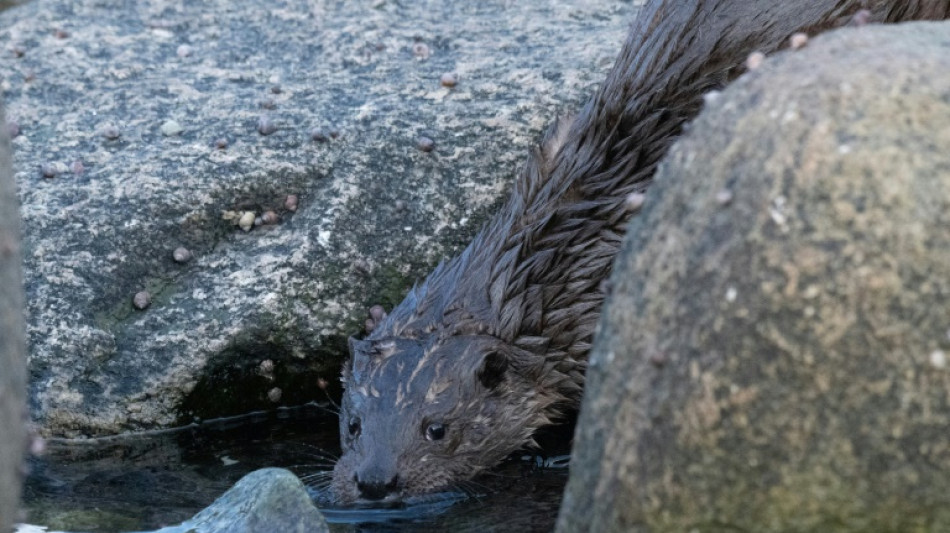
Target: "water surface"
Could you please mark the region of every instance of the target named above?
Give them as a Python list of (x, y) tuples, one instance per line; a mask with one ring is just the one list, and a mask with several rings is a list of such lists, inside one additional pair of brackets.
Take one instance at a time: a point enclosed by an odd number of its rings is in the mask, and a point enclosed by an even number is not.
[[(319, 406), (311, 405), (203, 423), (176, 430), (82, 442), (50, 441), (43, 457), (31, 460), (24, 496), (29, 523), (64, 531), (105, 533), (149, 530), (180, 523), (210, 504), (246, 473), (264, 467), (285, 467), (316, 485), (339, 452), (337, 416)], [(544, 532), (552, 530), (568, 472), (562, 462), (521, 455), (469, 483), (460, 491), (422, 499), (412, 505), (381, 508), (335, 508), (322, 501), (320, 489), (311, 491), (335, 532), (515, 531)], [(566, 449), (551, 445), (552, 453), (564, 453)]]

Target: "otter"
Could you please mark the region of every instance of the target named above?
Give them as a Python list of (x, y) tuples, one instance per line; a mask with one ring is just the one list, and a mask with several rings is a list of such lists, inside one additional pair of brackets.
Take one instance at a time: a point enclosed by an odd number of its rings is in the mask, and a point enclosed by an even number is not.
[(442, 263), (386, 316), (376, 310), (373, 331), (363, 340), (350, 339), (350, 356), (343, 369), (344, 394), (339, 415), (343, 453), (333, 471), (332, 489), (339, 502), (397, 500), (445, 489), (499, 463), (514, 451), (533, 445), (533, 433), (578, 407), (583, 388), (587, 356), (605, 294), (605, 283), (636, 203), (627, 199), (646, 190), (661, 158), (689, 121), (701, 110), (704, 94), (722, 87), (743, 72), (750, 52), (773, 53), (786, 46), (793, 33), (812, 34), (842, 25), (921, 19), (941, 19), (950, 16), (950, 1), (940, 0), (651, 0), (640, 12), (606, 80), (574, 118), (557, 120), (531, 154), (506, 203), (460, 255)]

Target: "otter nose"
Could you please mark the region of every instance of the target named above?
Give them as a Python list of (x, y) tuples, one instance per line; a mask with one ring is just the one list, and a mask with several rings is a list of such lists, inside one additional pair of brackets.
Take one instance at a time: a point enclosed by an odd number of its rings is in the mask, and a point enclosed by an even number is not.
[(354, 480), (362, 498), (369, 500), (381, 500), (391, 493), (395, 492), (398, 485), (398, 476), (394, 476), (388, 481), (375, 476), (370, 476), (364, 480), (358, 475), (354, 475)]

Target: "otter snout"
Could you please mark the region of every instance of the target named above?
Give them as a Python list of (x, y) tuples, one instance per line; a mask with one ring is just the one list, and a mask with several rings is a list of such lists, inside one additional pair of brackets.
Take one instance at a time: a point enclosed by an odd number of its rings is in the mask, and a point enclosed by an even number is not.
[(369, 467), (361, 470), (355, 474), (353, 479), (356, 484), (358, 490), (361, 498), (368, 500), (381, 500), (397, 491), (399, 484), (399, 479), (398, 474), (387, 469), (383, 469), (378, 467)]

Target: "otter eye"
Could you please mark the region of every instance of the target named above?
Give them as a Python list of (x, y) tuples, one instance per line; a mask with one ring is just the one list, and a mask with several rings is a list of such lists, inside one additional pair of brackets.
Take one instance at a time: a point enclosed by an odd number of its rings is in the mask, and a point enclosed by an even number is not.
[(428, 425), (425, 431), (425, 436), (427, 440), (432, 441), (437, 441), (443, 439), (445, 435), (445, 426), (440, 423), (433, 423)]
[(359, 435), (361, 428), (361, 422), (358, 417), (350, 420), (348, 427), (348, 432), (351, 437), (355, 437)]

